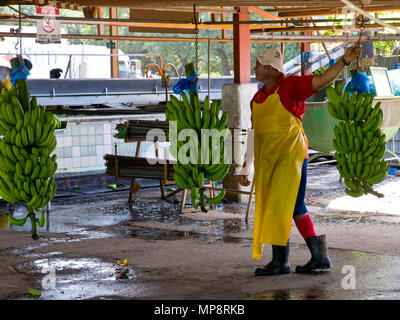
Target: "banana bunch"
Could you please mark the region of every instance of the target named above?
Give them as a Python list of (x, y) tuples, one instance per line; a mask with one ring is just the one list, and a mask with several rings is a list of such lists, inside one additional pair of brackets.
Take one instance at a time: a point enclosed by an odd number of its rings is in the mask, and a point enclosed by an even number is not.
[(381, 128), (383, 121), (383, 112), (378, 101), (373, 108), (372, 106), (374, 94), (363, 93), (359, 94), (355, 91), (351, 96), (349, 91), (343, 92), (343, 84), (339, 83), (334, 89), (332, 86), (327, 87), (326, 92), (329, 100), (328, 105), (328, 111), (335, 118), (341, 120), (334, 128), (334, 134), (333, 145), (336, 151), (335, 156), (337, 163), (337, 168), (340, 174), (343, 178), (346, 186), (345, 192), (352, 197), (359, 197), (365, 194), (370, 193), (382, 198), (383, 195), (372, 190), (373, 185), (382, 182), (387, 176), (389, 169), (386, 161), (382, 159), (386, 149), (385, 134), (382, 133)]
[[(224, 145), (224, 141), (229, 133), (227, 124), (228, 112), (224, 112), (220, 118), (219, 115), (221, 108), (220, 102), (214, 100), (210, 103), (209, 97), (205, 97), (203, 110), (201, 110), (200, 103), (198, 96), (191, 93), (191, 103), (185, 93), (182, 96), (183, 104), (173, 95), (170, 96), (170, 101), (167, 102), (166, 119), (171, 122), (176, 121), (177, 126), (176, 137), (170, 130), (168, 138), (171, 144), (170, 149), (171, 154), (179, 161), (174, 166), (174, 180), (180, 187), (191, 190), (191, 199), (193, 207), (197, 209), (200, 204), (201, 209), (205, 212), (205, 201), (209, 204), (215, 204), (221, 201), (225, 195), (225, 190), (222, 190), (215, 198), (210, 198), (205, 195), (204, 180), (206, 178), (210, 181), (218, 181), (224, 178), (229, 171), (230, 166), (227, 160)], [(185, 129), (193, 129), (193, 134), (187, 138), (187, 142), (178, 140), (179, 133)], [(191, 160), (187, 163), (181, 161), (183, 155)]]
[(25, 219), (16, 219), (9, 216), (10, 223), (19, 225), (24, 224), (29, 216), (31, 219), (33, 236), (36, 237), (36, 222), (40, 226), (44, 225), (44, 214), (39, 221), (34, 215), (34, 210), (41, 210), (54, 196), (56, 192), (56, 185), (53, 176), (57, 169), (57, 156), (52, 154), (56, 147), (57, 143), (54, 132), (57, 127), (61, 125), (59, 121), (52, 113), (37, 105), (36, 97), (31, 98), (28, 110), (24, 111), (20, 103), (17, 89), (13, 87), (10, 91), (2, 90), (0, 98), (0, 133), (4, 136), (0, 141), (0, 197), (9, 202), (25, 201), (29, 212)]

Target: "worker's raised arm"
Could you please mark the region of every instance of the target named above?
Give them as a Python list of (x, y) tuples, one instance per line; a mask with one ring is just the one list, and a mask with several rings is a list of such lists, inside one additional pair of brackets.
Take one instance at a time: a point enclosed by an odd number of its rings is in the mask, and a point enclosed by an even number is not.
[(354, 61), (361, 56), (361, 46), (357, 45), (356, 46), (348, 47), (345, 51), (343, 58), (337, 62), (320, 75), (313, 77), (312, 82), (312, 90), (317, 91), (327, 86), (337, 78), (345, 66), (349, 65), (350, 63)]

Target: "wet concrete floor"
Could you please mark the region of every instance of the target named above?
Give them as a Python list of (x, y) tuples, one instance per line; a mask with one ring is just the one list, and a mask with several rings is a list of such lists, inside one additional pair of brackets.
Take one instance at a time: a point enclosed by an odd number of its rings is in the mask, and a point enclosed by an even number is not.
[[(384, 242), (391, 243), (399, 241), (400, 222), (397, 217), (387, 220), (383, 217), (358, 215), (334, 212), (324, 212), (325, 207), (310, 208), (317, 229), (328, 234), (329, 253), (333, 267), (328, 271), (304, 275), (294, 273), (273, 277), (255, 277), (253, 273), (255, 268), (268, 262), (271, 258), (270, 247), (266, 247), (262, 261), (251, 260), (252, 230), (252, 219), (244, 221), (246, 204), (239, 204), (225, 201), (222, 206), (207, 213), (197, 212), (179, 214), (179, 203), (159, 199), (159, 190), (155, 188), (141, 190), (131, 205), (127, 203), (127, 191), (83, 194), (78, 197), (57, 197), (52, 203), (47, 226), (38, 229), (40, 237), (38, 241), (31, 241), (23, 246), (14, 247), (11, 239), (7, 249), (0, 250), (0, 256), (5, 258), (13, 256), (22, 261), (8, 266), (14, 273), (28, 278), (31, 286), (41, 291), (41, 297), (35, 298), (20, 292), (12, 294), (12, 287), (17, 285), (0, 281), (0, 292), (10, 290), (9, 298), (14, 299), (245, 299), (268, 300), (341, 299), (400, 299), (400, 242), (388, 251), (375, 247), (374, 241), (382, 242), (382, 248), (389, 248)], [(309, 252), (298, 232), (292, 227), (290, 259), (293, 271), (296, 264), (304, 264), (309, 258)], [(2, 208), (0, 215), (0, 232), (27, 234), (30, 230), (30, 224), (21, 227), (7, 224), (3, 218), (9, 210), (21, 215), (24, 209), (18, 205), (13, 208)], [(379, 237), (383, 229), (391, 238)], [(126, 258), (128, 263), (120, 264)], [(374, 228), (379, 221), (379, 229)]]

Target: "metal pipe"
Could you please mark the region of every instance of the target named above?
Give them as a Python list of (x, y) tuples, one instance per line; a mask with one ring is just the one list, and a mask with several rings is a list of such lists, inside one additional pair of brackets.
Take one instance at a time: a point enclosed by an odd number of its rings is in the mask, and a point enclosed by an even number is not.
[[(273, 41), (290, 43), (291, 42), (295, 43), (300, 42), (309, 42), (313, 43), (322, 41), (327, 42), (357, 42), (359, 37), (337, 36), (320, 36), (318, 37), (314, 36), (292, 35), (288, 36), (274, 35), (260, 35), (250, 38), (251, 43), (265, 43)], [(136, 41), (155, 41), (178, 42), (194, 42), (194, 38), (174, 37), (143, 37), (121, 36), (116, 36), (112, 37), (106, 37), (108, 38), (117, 40)], [(371, 37), (371, 39), (362, 39), (361, 42), (368, 41), (379, 41), (400, 40), (398, 35), (382, 34), (380, 35)], [(72, 39), (85, 39), (104, 40), (104, 36), (94, 35), (62, 35), (63, 38)], [(233, 42), (233, 39), (205, 38), (198, 38), (198, 42), (209, 42), (228, 43)], [(16, 35), (8, 32), (0, 32), (0, 37), (16, 37)], [(33, 33), (23, 33), (22, 37), (36, 38), (37, 35)]]
[[(86, 39), (99, 40), (99, 41), (107, 39), (113, 40), (124, 41), (154, 41), (177, 42), (195, 42), (195, 38), (175, 37), (148, 37), (126, 36), (116, 36), (92, 35), (77, 35), (63, 34), (61, 38), (70, 39)], [(223, 39), (219, 38), (198, 38), (197, 42), (209, 42), (228, 43), (233, 42), (233, 39), (229, 39), (227, 38)], [(38, 34), (34, 33), (22, 33), (20, 36), (30, 38), (36, 38)], [(16, 35), (12, 33), (8, 32), (0, 32), (0, 37), (16, 37)], [(251, 42), (257, 42), (264, 43), (270, 41), (260, 40), (254, 40)]]
[[(96, 56), (146, 56), (149, 54), (85, 54), (79, 53), (73, 54), (75, 53), (67, 54), (48, 53), (29, 53), (29, 55), (36, 56), (46, 56), (50, 55), (55, 56)], [(11, 53), (7, 52), (9, 53), (0, 53), (0, 55), (8, 55)]]
[(210, 99), (210, 52), (211, 44), (209, 39), (208, 44), (208, 96)]
[[(355, 23), (355, 19), (347, 19), (343, 18), (343, 19), (302, 19), (297, 20), (291, 19), (283, 19), (279, 21), (275, 20), (250, 21), (217, 21), (213, 22), (211, 21), (207, 21), (199, 23), (199, 24), (210, 25), (208, 24), (218, 25), (251, 24), (255, 25), (264, 24), (266, 25), (271, 24), (286, 24), (290, 23), (295, 24), (312, 23), (313, 22), (317, 23), (340, 22), (347, 22), (345, 23), (351, 22)], [(396, 21), (400, 20), (400, 18), (383, 18), (379, 20), (388, 21)]]
[[(95, 18), (77, 17), (73, 17), (55, 16), (54, 19), (63, 23), (63, 21), (68, 22), (81, 22), (87, 24), (96, 24), (113, 25), (121, 23), (125, 24), (140, 23), (158, 23), (181, 24), (192, 24), (194, 21), (180, 20), (175, 21), (173, 20), (156, 20), (134, 19), (125, 19), (111, 18), (113, 19), (105, 18)], [(40, 16), (25, 15), (23, 19), (40, 20), (44, 18)], [(0, 19), (3, 20), (11, 19), (15, 19), (14, 15), (7, 16), (3, 15)]]
[[(327, 36), (329, 35), (321, 36), (317, 36), (295, 35), (287, 36), (275, 35), (271, 35), (261, 35), (254, 37), (253, 35), (252, 40), (261, 39), (270, 41), (283, 42), (314, 42), (312, 43), (319, 42), (356, 42), (360, 39), (356, 36)], [(361, 42), (378, 41), (400, 40), (400, 35), (392, 34), (382, 34), (378, 36), (373, 36), (369, 38), (365, 37), (366, 38), (360, 40)]]
[(326, 161), (312, 163), (307, 164), (310, 166), (325, 164), (335, 163), (338, 161), (336, 160), (330, 160)]
[[(35, 94), (35, 96), (40, 97), (46, 97), (50, 96), (54, 97), (58, 97), (89, 96), (103, 96), (124, 95), (139, 95), (154, 94), (154, 91), (131, 92), (107, 92), (107, 95), (104, 91), (102, 92), (98, 92), (78, 93), (64, 93), (57, 95), (54, 91), (54, 93), (50, 95), (44, 94)], [(221, 92), (221, 90), (215, 89), (211, 89), (210, 92)], [(167, 93), (175, 94), (172, 90)], [(162, 93), (158, 93), (156, 94), (160, 94)]]
[[(118, 24), (127, 25), (135, 23), (147, 23), (184, 24), (193, 24), (193, 21), (181, 20), (176, 21), (166, 20), (155, 20), (133, 19), (118, 19), (73, 17), (54, 17), (55, 20), (59, 20), (61, 23), (74, 22), (81, 22), (85, 24), (93, 24), (114, 25)], [(243, 21), (198, 21), (198, 25), (223, 25), (246, 24), (252, 24), (256, 25), (261, 24), (274, 24), (291, 23), (295, 24), (300, 23), (310, 23), (314, 21), (318, 23), (329, 22), (341, 22), (345, 21), (347, 22), (354, 21), (354, 19), (301, 19), (296, 20), (294, 19), (281, 19), (283, 20)], [(0, 20), (17, 20), (14, 15), (2, 15)], [(43, 18), (39, 16), (26, 15), (23, 19), (42, 20)], [(398, 21), (400, 18), (381, 18), (378, 20), (387, 21)]]

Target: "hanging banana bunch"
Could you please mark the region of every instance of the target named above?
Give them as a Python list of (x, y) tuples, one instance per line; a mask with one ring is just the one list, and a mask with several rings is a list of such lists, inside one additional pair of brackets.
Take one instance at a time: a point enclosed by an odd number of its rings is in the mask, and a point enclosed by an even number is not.
[[(167, 102), (166, 117), (168, 121), (176, 121), (177, 125), (177, 135), (173, 137), (173, 132), (169, 132), (170, 149), (171, 153), (178, 161), (174, 166), (174, 180), (180, 187), (191, 190), (191, 201), (194, 208), (201, 207), (202, 211), (206, 211), (205, 204), (215, 204), (221, 201), (225, 195), (225, 190), (222, 190), (215, 198), (210, 198), (205, 195), (204, 180), (206, 178), (210, 181), (218, 181), (224, 178), (227, 174), (230, 167), (225, 152), (224, 141), (229, 132), (227, 124), (228, 112), (224, 112), (220, 118), (219, 115), (221, 107), (220, 102), (213, 100), (211, 103), (208, 96), (204, 99), (204, 107), (201, 111), (199, 97), (191, 92), (189, 100), (185, 93), (182, 96), (182, 103), (173, 95), (170, 96), (170, 101)], [(193, 134), (185, 141), (178, 141), (179, 133), (185, 129), (193, 129)], [(212, 139), (213, 132), (218, 134), (218, 139), (214, 144)], [(182, 155), (191, 159), (186, 164), (182, 160)]]
[(25, 201), (29, 212), (24, 219), (16, 219), (9, 214), (8, 218), (11, 223), (17, 225), (24, 225), (29, 217), (32, 224), (32, 237), (37, 240), (36, 225), (42, 227), (45, 222), (45, 216), (43, 211), (40, 220), (35, 217), (34, 210), (40, 211), (48, 202), (52, 200), (56, 192), (56, 185), (53, 176), (57, 169), (56, 154), (50, 156), (55, 149), (57, 144), (54, 130), (61, 127), (61, 123), (56, 116), (37, 105), (36, 97), (24, 96), (23, 105), (21, 101), (21, 94), (16, 86), (9, 91), (3, 87), (0, 97), (0, 133), (3, 137), (0, 141), (0, 197), (6, 201), (13, 203)]
[(365, 194), (371, 193), (379, 197), (385, 196), (373, 190), (373, 185), (382, 182), (387, 176), (389, 170), (387, 162), (382, 159), (386, 148), (385, 134), (382, 133), (381, 128), (383, 121), (383, 112), (378, 101), (373, 108), (372, 106), (374, 95), (366, 92), (359, 94), (355, 90), (350, 97), (350, 91), (343, 91), (343, 85), (340, 81), (334, 89), (332, 86), (326, 87), (326, 93), (329, 100), (328, 105), (328, 110), (332, 117), (341, 120), (334, 128), (334, 134), (333, 145), (336, 151), (335, 156), (337, 163), (337, 168), (340, 174), (343, 178), (346, 186), (345, 192), (352, 197), (359, 197)]

